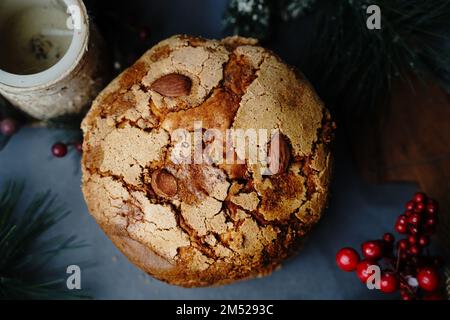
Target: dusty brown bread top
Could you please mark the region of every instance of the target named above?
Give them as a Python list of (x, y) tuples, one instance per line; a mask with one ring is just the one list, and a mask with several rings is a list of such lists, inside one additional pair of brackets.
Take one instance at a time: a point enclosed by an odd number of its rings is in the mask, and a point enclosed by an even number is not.
[[(161, 42), (146, 53), (133, 65), (112, 82), (97, 98), (82, 124), (84, 134), (83, 155), (83, 190), (90, 212), (118, 247), (134, 262), (148, 272), (165, 281), (186, 286), (222, 283), (270, 271), (284, 258), (319, 218), (326, 202), (331, 158), (329, 147), (331, 126), (329, 114), (305, 79), (284, 64), (272, 53), (258, 46), (255, 40), (236, 37), (227, 38), (221, 41), (207, 40), (185, 36), (175, 36)], [(207, 165), (203, 164), (173, 164), (169, 155), (173, 146), (170, 135), (177, 127), (192, 130), (193, 123), (200, 120), (205, 128), (234, 129), (242, 128), (280, 129), (285, 148), (283, 172), (272, 176), (261, 176), (258, 165), (236, 164)]]

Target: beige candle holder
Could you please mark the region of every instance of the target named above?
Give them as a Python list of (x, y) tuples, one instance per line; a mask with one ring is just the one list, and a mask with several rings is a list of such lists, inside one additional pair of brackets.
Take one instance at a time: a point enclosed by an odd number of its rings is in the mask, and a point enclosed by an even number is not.
[[(18, 64), (14, 63), (9, 67), (0, 66), (0, 93), (14, 105), (36, 119), (45, 120), (69, 114), (74, 114), (82, 112), (89, 107), (90, 103), (104, 86), (108, 78), (109, 65), (102, 49), (104, 44), (95, 27), (89, 24), (89, 20), (84, 3), (80, 0), (3, 0), (0, 4), (0, 33), (9, 32), (8, 27), (17, 15), (26, 13), (35, 6), (39, 6), (38, 14), (44, 14), (46, 9), (49, 15), (53, 15), (45, 18), (51, 20), (58, 9), (68, 21), (64, 21), (65, 30), (52, 26), (44, 32), (54, 37), (71, 35), (70, 43), (65, 52), (59, 53), (60, 57), (53, 58), (58, 60), (46, 69), (29, 74), (25, 72), (17, 72)], [(46, 49), (55, 51), (55, 45), (50, 42), (42, 42), (39, 37), (38, 48), (32, 47), (33, 53), (38, 55), (32, 59), (47, 58)], [(6, 59), (14, 61), (15, 57), (10, 54)], [(36, 29), (39, 34), (45, 33)], [(28, 42), (24, 41), (27, 47)], [(24, 39), (16, 39), (20, 41)]]

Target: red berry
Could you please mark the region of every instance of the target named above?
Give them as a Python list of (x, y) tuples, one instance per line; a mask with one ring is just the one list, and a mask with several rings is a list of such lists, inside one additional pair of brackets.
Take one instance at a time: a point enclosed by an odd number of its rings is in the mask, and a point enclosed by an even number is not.
[(382, 243), (383, 242), (374, 240), (372, 241), (368, 241), (363, 243), (361, 247), (362, 247), (362, 252), (365, 258), (369, 260), (377, 260), (381, 258), (383, 254), (383, 248)]
[(370, 272), (368, 269), (368, 268), (373, 265), (378, 265), (375, 263), (371, 262), (367, 260), (363, 260), (359, 262), (356, 268), (356, 273), (361, 282), (366, 283), (369, 278), (372, 274), (374, 272)]
[(403, 234), (406, 233), (407, 230), (407, 226), (404, 224), (399, 224), (398, 222), (395, 226), (395, 230), (399, 233)]
[(412, 213), (408, 218), (408, 223), (413, 224), (411, 225), (418, 226), (420, 223), (421, 219), (421, 215), (418, 213)]
[(17, 125), (16, 121), (10, 118), (6, 118), (0, 121), (0, 131), (3, 135), (8, 136), (12, 136), (17, 130)]
[(395, 241), (395, 238), (393, 234), (389, 233), (386, 233), (383, 235), (383, 239), (386, 243), (391, 244)]
[(55, 143), (52, 147), (51, 152), (52, 150), (52, 154), (56, 157), (60, 157), (58, 158), (64, 157), (67, 153), (67, 145), (62, 143)]
[(418, 256), (420, 253), (420, 247), (419, 247), (416, 245), (411, 245), (408, 251), (409, 254), (413, 256)]
[(413, 197), (413, 199), (412, 200), (417, 203), (426, 201), (426, 196), (425, 194), (421, 192), (417, 192)]
[(425, 267), (420, 269), (417, 275), (417, 279), (420, 287), (425, 290), (431, 292), (435, 291), (438, 289), (439, 285), (439, 277), (438, 273), (435, 268), (429, 267)]
[(409, 226), (408, 230), (410, 234), (415, 235), (419, 233), (419, 229), (417, 227), (410, 225), (412, 226)]
[(427, 218), (425, 222), (426, 224), (427, 225), (433, 227), (435, 226), (437, 221), (436, 222), (436, 218), (432, 217), (428, 217), (430, 218)]
[(398, 289), (399, 285), (399, 282), (397, 278), (394, 274), (390, 273), (385, 273), (381, 275), (380, 288), (380, 290), (385, 293), (390, 293), (394, 292)]
[(414, 211), (408, 210), (407, 209), (404, 213), (404, 216), (409, 217), (413, 212)]
[(424, 212), (426, 207), (424, 203), (422, 202), (418, 202), (420, 203), (416, 203), (416, 205), (414, 211), (418, 213)]
[(359, 255), (353, 248), (344, 248), (340, 250), (339, 250), (337, 254), (336, 255), (336, 262), (338, 266), (341, 270), (349, 272), (350, 271), (354, 271), (356, 268), (360, 260)]
[(398, 241), (397, 245), (399, 249), (403, 250), (407, 250), (409, 246), (408, 240), (406, 239), (402, 239)]
[(427, 246), (429, 243), (429, 237), (425, 235), (420, 235), (418, 241), (419, 245), (422, 246)]
[(431, 199), (429, 199), (427, 204), (426, 209), (429, 214), (433, 214), (437, 212), (438, 210), (438, 204), (435, 200)]
[(400, 215), (397, 220), (398, 225), (399, 224), (406, 225), (408, 221), (408, 218), (404, 215)]
[(410, 211), (414, 210), (415, 204), (413, 201), (408, 201), (405, 206), (406, 210)]
[(406, 290), (401, 290), (401, 292), (400, 292), (402, 300), (407, 301), (412, 300), (411, 294)]
[(411, 235), (409, 236), (408, 237), (408, 242), (412, 245), (416, 244), (418, 242), (418, 238), (416, 236), (412, 235)]

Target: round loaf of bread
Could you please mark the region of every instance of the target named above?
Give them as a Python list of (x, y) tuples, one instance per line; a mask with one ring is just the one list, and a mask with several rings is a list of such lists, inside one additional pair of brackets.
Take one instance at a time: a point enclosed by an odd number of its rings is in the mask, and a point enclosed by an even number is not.
[[(157, 44), (107, 86), (94, 102), (82, 125), (84, 135), (82, 169), (82, 187), (89, 211), (107, 235), (132, 262), (152, 276), (172, 284), (188, 287), (230, 283), (235, 280), (268, 274), (297, 249), (311, 228), (319, 220), (326, 204), (331, 170), (330, 144), (332, 133), (332, 123), (328, 112), (307, 81), (270, 51), (260, 47), (254, 39), (231, 37), (218, 41), (185, 36), (174, 36)], [(239, 139), (245, 143), (238, 149)]]

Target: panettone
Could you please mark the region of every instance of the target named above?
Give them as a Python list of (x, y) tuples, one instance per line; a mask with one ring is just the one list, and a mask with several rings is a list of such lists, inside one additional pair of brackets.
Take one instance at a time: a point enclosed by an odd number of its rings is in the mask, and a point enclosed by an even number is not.
[[(269, 273), (298, 248), (302, 240), (319, 219), (326, 205), (331, 168), (330, 145), (332, 126), (329, 114), (308, 82), (271, 52), (261, 47), (252, 39), (232, 37), (217, 41), (184, 36), (174, 36), (157, 44), (112, 82), (97, 98), (82, 124), (84, 135), (82, 167), (83, 171), (83, 192), (90, 212), (108, 236), (131, 261), (151, 275), (168, 283), (190, 287), (229, 283), (236, 280)], [(173, 134), (183, 128), (189, 141), (195, 133), (204, 133), (209, 129), (215, 129), (227, 136), (229, 129), (264, 129), (277, 134), (269, 136), (265, 145), (268, 156), (266, 163), (250, 163), (245, 155), (233, 150), (234, 163), (215, 161), (217, 155), (188, 163), (189, 153), (182, 159), (174, 157), (176, 140)], [(202, 151), (213, 141), (203, 134), (201, 142)], [(272, 155), (272, 144), (277, 145), (277, 155)], [(196, 124), (201, 123), (201, 130), (196, 130)], [(225, 146), (224, 155), (231, 151)]]

